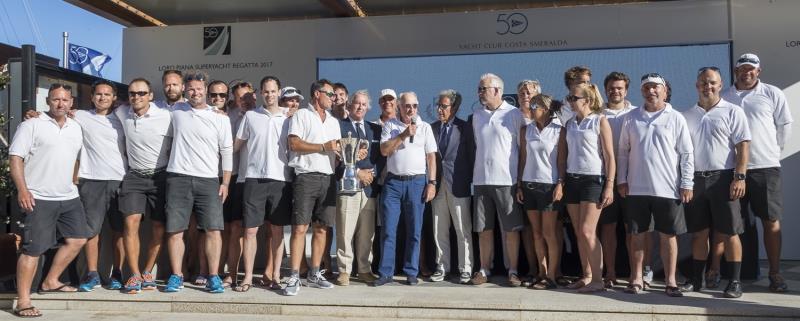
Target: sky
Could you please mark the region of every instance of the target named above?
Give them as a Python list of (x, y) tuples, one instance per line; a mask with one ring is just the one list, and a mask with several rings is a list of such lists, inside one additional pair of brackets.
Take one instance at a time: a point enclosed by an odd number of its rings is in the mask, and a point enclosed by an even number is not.
[(124, 26), (68, 3), (61, 0), (0, 0), (0, 42), (18, 47), (24, 44), (31, 44), (36, 46), (37, 53), (44, 54), (61, 60), (63, 53), (63, 43), (62, 32), (69, 32), (69, 42), (91, 48), (111, 56), (112, 60), (104, 66), (101, 72), (103, 77), (115, 81), (120, 81), (121, 77), (122, 47), (122, 32)]

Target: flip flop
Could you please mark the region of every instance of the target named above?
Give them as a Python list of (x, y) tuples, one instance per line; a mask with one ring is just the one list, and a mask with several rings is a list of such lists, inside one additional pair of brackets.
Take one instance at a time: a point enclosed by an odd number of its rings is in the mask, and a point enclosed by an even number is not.
[(233, 288), (233, 291), (238, 292), (248, 292), (252, 286), (251, 284), (242, 284)]
[(204, 275), (197, 275), (193, 283), (195, 285), (199, 286), (203, 286), (207, 284), (207, 277)]
[(643, 285), (631, 283), (632, 284), (628, 284), (624, 291), (625, 293), (634, 294), (639, 294), (643, 289), (644, 288)]
[[(14, 315), (21, 318), (32, 318), (41, 317), (43, 314), (34, 306), (30, 306), (30, 307), (19, 309), (14, 309), (13, 312)], [(26, 311), (33, 311), (36, 313), (32, 314), (24, 314), (22, 313)]]
[(587, 286), (587, 283), (583, 280), (579, 280), (566, 286), (566, 288), (571, 289), (579, 289), (583, 288)]
[(283, 289), (277, 281), (272, 281), (269, 286), (269, 290), (278, 291)]
[(64, 288), (69, 286), (71, 285), (66, 284), (62, 284), (62, 285), (54, 289), (41, 289), (37, 292), (40, 294), (60, 293), (74, 293), (78, 292), (76, 288), (75, 291), (65, 291)]

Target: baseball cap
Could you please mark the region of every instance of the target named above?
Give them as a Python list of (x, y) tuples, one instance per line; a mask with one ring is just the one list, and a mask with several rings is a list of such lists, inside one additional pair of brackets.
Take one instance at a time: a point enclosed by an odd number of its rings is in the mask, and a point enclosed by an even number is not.
[(648, 83), (651, 83), (660, 84), (666, 87), (666, 82), (665, 80), (660, 74), (656, 73), (650, 73), (643, 75), (641, 78), (641, 85), (642, 87)]
[(290, 86), (286, 86), (280, 90), (280, 99), (288, 98), (299, 97), (300, 100), (304, 100), (304, 98), (296, 88)]
[(379, 99), (380, 98), (381, 98), (388, 95), (389, 96), (390, 96), (394, 99), (398, 98), (397, 97), (396, 92), (392, 89), (382, 89), (380, 93)]
[(756, 68), (760, 68), (760, 60), (758, 56), (754, 54), (750, 53), (746, 53), (742, 55), (741, 55), (737, 61), (736, 60), (736, 65), (735, 65), (737, 68), (745, 64), (750, 65)]

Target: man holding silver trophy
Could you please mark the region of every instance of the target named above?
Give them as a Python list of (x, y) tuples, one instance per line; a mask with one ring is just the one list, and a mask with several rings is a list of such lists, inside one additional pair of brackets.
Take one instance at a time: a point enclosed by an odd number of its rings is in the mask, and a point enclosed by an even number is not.
[(379, 149), (381, 126), (364, 120), (364, 118), (370, 107), (370, 98), (367, 90), (360, 90), (354, 93), (347, 108), (349, 117), (340, 120), (341, 134), (343, 138), (339, 140), (341, 148), (341, 162), (337, 172), (340, 178), (338, 188), (336, 226), (336, 240), (339, 275), (335, 284), (347, 287), (353, 269), (354, 249), (358, 272), (357, 276), (359, 280), (366, 283), (374, 281), (377, 277), (371, 272), (372, 246), (375, 232), (376, 204), (380, 189), (375, 176), (381, 171), (384, 161)]

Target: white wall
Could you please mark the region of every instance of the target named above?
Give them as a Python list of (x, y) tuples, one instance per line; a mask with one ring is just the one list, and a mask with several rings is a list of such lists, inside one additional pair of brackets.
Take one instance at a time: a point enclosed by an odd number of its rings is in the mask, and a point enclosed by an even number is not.
[[(800, 22), (793, 15), (800, 11), (800, 2), (784, 0), (761, 1), (755, 0), (711, 0), (523, 10), (338, 19), (243, 23), (231, 23), (232, 39), (231, 56), (205, 56), (203, 49), (203, 25), (188, 26), (132, 28), (124, 30), (123, 82), (139, 76), (148, 78), (159, 88), (161, 70), (179, 65), (196, 65), (216, 78), (225, 80), (242, 79), (256, 82), (265, 75), (276, 75), (286, 84), (291, 84), (306, 92), (310, 83), (316, 78), (316, 59), (323, 58), (376, 57), (559, 50), (725, 42), (733, 41), (733, 58), (744, 52), (755, 52), (761, 57), (764, 70), (761, 78), (786, 90), (793, 115), (799, 118), (800, 94), (800, 44), (787, 48), (789, 41), (799, 41), (796, 30), (800, 30)], [(790, 197), (793, 191), (800, 190), (800, 180), (792, 179), (800, 174), (800, 128), (796, 128), (784, 154), (784, 231), (790, 231), (800, 226), (800, 218), (796, 213), (800, 206), (800, 199)], [(789, 246), (800, 241), (800, 234), (785, 232), (783, 253), (785, 259), (800, 259), (800, 248)], [(527, 20), (527, 28), (521, 33), (521, 25), (502, 35), (504, 25), (498, 20), (516, 13), (514, 19), (521, 21), (523, 15)], [(205, 68), (198, 64), (216, 64), (216, 68)], [(560, 79), (546, 80), (561, 83)]]

